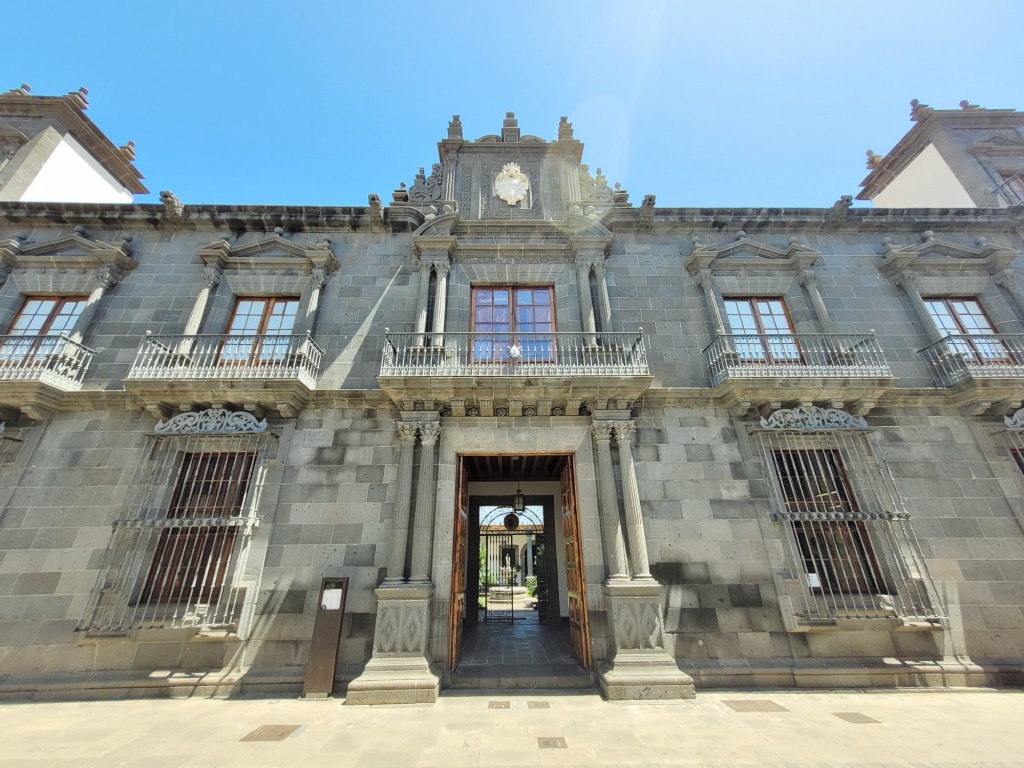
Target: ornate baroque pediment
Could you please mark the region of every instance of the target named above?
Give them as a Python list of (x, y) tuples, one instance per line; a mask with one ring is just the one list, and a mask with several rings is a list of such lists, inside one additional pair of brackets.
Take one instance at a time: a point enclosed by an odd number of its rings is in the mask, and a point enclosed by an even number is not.
[(974, 143), (968, 151), (974, 155), (998, 156), (1003, 155), (1015, 156), (1024, 155), (1024, 140), (1016, 140), (1000, 136), (989, 136)]
[(0, 263), (10, 269), (93, 269), (111, 265), (123, 271), (132, 271), (139, 265), (132, 255), (130, 246), (132, 239), (130, 235), (117, 242), (107, 242), (90, 238), (84, 229), (80, 228), (74, 234), (42, 243), (31, 244), (15, 239), (0, 241)]
[(764, 429), (793, 430), (812, 430), (867, 429), (868, 425), (865, 419), (854, 416), (841, 409), (835, 408), (824, 408), (816, 406), (800, 406), (790, 409), (778, 409), (769, 416), (761, 419), (760, 424)]
[(181, 413), (157, 424), (153, 430), (158, 434), (218, 434), (257, 433), (265, 431), (267, 427), (266, 419), (258, 420), (250, 413), (243, 411), (232, 412), (222, 408), (211, 408), (202, 411)]
[(330, 241), (318, 242), (296, 243), (285, 237), (281, 231), (245, 244), (233, 245), (227, 240), (220, 240), (198, 249), (197, 253), (206, 266), (230, 270), (294, 270), (305, 273), (315, 269), (324, 269), (328, 275), (338, 269), (338, 263), (332, 252)]
[(793, 238), (783, 247), (753, 240), (741, 232), (734, 241), (727, 244), (703, 243), (695, 238), (693, 250), (685, 268), (694, 274), (703, 269), (710, 269), (713, 273), (753, 271), (788, 271), (796, 273), (812, 266), (820, 256), (820, 252), (798, 242)]
[(930, 230), (921, 234), (919, 242), (906, 245), (895, 245), (890, 237), (883, 240), (882, 260), (878, 270), (883, 274), (892, 274), (905, 269), (926, 272), (995, 272), (1007, 266), (1019, 255), (1017, 251), (1006, 246), (991, 244), (981, 237), (977, 238), (973, 247), (936, 238)]

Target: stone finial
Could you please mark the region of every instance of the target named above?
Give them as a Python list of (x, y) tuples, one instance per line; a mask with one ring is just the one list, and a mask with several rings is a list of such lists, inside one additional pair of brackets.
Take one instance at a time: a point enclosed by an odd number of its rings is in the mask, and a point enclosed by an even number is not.
[(76, 106), (83, 110), (88, 110), (88, 89), (84, 86), (75, 91), (70, 92), (63, 98), (66, 98)]
[(642, 206), (641, 204), (642, 209), (648, 209), (653, 210), (656, 200), (656, 195), (652, 194), (647, 194), (643, 196)]
[(120, 146), (119, 150), (127, 160), (132, 161), (136, 160), (135, 143), (133, 140), (129, 140), (126, 144)]
[(91, 238), (87, 229), (84, 225), (79, 224), (74, 226), (73, 231), (75, 235), (84, 238)]
[(911, 108), (910, 117), (912, 121), (918, 121), (928, 116), (934, 112), (929, 106), (920, 102), (916, 99), (912, 99), (910, 103)]
[(404, 181), (399, 183), (399, 188), (393, 191), (392, 196), (393, 202), (402, 203), (408, 202), (409, 198), (408, 192), (406, 188), (406, 184)]
[(518, 143), (520, 136), (520, 132), (518, 124), (513, 112), (507, 112), (502, 127), (502, 141), (506, 143)]
[(6, 92), (6, 95), (14, 95), (27, 96), (31, 91), (31, 87), (27, 83), (23, 83), (19, 88), (15, 88), (11, 90)]
[(168, 190), (164, 190), (160, 192), (160, 198), (165, 208), (165, 212), (169, 215), (175, 217), (181, 217), (184, 209), (184, 204), (176, 197), (172, 191)]
[(573, 128), (572, 124), (567, 121), (567, 116), (562, 116), (559, 123), (557, 136), (557, 140), (561, 141), (566, 140), (572, 140), (574, 137)]
[(885, 157), (876, 153), (869, 148), (866, 152), (867, 159), (866, 166), (870, 171), (880, 166)]
[(983, 109), (979, 105), (970, 103), (968, 100), (964, 99), (959, 102), (959, 106), (960, 106), (962, 110), (979, 110)]
[(448, 139), (462, 140), (463, 136), (462, 129), (462, 124), (459, 115), (453, 115), (448, 127)]

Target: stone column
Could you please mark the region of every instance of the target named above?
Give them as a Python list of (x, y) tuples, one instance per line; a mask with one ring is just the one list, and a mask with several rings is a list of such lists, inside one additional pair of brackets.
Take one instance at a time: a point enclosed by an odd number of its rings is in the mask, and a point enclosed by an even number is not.
[(1024, 294), (1021, 290), (1021, 276), (1016, 270), (1008, 267), (995, 274), (993, 278), (995, 283), (1005, 289), (1010, 295), (1015, 304), (1018, 311), (1018, 319), (1024, 322)]
[(622, 530), (618, 510), (610, 448), (612, 425), (606, 421), (599, 421), (591, 424), (591, 432), (596, 448), (598, 460), (599, 492), (599, 504), (604, 532), (606, 568), (609, 581), (629, 581), (629, 576)]
[(590, 290), (589, 275), (592, 266), (590, 262), (577, 261), (576, 266), (581, 328), (585, 337), (585, 345), (592, 346), (596, 344), (596, 330), (593, 306)]
[(819, 290), (816, 280), (816, 275), (811, 267), (801, 271), (798, 276), (799, 283), (805, 287), (811, 301), (820, 330), (824, 333), (833, 334), (835, 330)]
[(707, 309), (716, 335), (723, 336), (727, 333), (722, 315), (721, 300), (712, 272), (709, 268), (703, 268), (696, 273), (696, 282), (701, 288), (704, 295)]
[(420, 425), (421, 450), (419, 478), (417, 484), (417, 499), (415, 516), (410, 584), (430, 585), (430, 554), (433, 541), (434, 505), (436, 490), (434, 483), (434, 460), (435, 448), (440, 432), (440, 424), (436, 422), (428, 422)]
[(327, 281), (327, 271), (322, 268), (315, 268), (311, 271), (309, 280), (303, 294), (300, 298), (299, 315), (292, 333), (298, 335), (307, 334), (312, 336), (315, 329), (315, 323), (322, 290)]
[(414, 345), (421, 346), (425, 346), (425, 340), (426, 324), (428, 311), (429, 283), (432, 266), (432, 263), (422, 261), (419, 263), (420, 277), (420, 284), (417, 308), (417, 312)]
[(933, 320), (916, 285), (916, 275), (911, 271), (904, 269), (895, 274), (892, 279), (893, 283), (903, 288), (911, 301), (932, 342), (937, 342), (944, 338), (946, 334), (939, 329)]
[(606, 275), (606, 268), (603, 261), (596, 261), (593, 266), (594, 271), (597, 281), (602, 328), (606, 332), (611, 332), (611, 312)]
[(398, 426), (398, 435), (400, 443), (400, 451), (394, 511), (394, 521), (391, 550), (389, 554), (387, 576), (384, 581), (384, 586), (401, 584), (404, 580), (404, 568), (407, 548), (409, 517), (411, 501), (413, 454), (418, 428), (416, 424), (403, 423)]
[(203, 286), (195, 301), (185, 326), (184, 335), (195, 335), (199, 333), (209, 300), (214, 294), (222, 279), (223, 271), (221, 267), (217, 265), (204, 269), (203, 280)]
[(619, 452), (619, 462), (629, 544), (630, 558), (634, 579), (652, 579), (650, 572), (645, 530), (640, 501), (631, 446), (631, 439), (635, 429), (635, 421), (624, 421), (615, 423), (615, 435)]
[(432, 331), (434, 335), (433, 344), (437, 346), (444, 344), (444, 338), (447, 298), (447, 284), (451, 266), (448, 261), (434, 263), (436, 278), (435, 300)]
[(108, 289), (113, 288), (119, 281), (122, 275), (122, 270), (113, 264), (109, 264), (95, 271), (95, 287), (88, 298), (84, 307), (71, 332), (67, 337), (81, 345), (86, 331), (89, 327), (96, 312), (100, 301)]

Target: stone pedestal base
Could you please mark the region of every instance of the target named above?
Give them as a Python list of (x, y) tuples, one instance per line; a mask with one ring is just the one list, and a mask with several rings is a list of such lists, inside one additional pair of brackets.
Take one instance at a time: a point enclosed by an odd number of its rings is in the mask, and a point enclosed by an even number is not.
[(431, 586), (410, 586), (402, 585), (379, 587), (376, 592), (378, 601), (375, 628), (373, 655), (361, 675), (348, 685), (345, 704), (380, 704), (433, 703), (438, 699), (440, 683), (426, 656)]
[(424, 657), (393, 657), (389, 658), (372, 658), (361, 675), (349, 684), (344, 704), (351, 705), (434, 703), (439, 698), (440, 681)]
[(615, 651), (614, 659), (599, 670), (600, 685), (605, 696), (610, 700), (658, 700), (695, 698), (695, 690), (692, 678), (678, 668), (675, 661), (665, 648), (662, 605), (663, 589), (654, 579), (645, 579), (621, 583), (609, 582), (604, 588)]

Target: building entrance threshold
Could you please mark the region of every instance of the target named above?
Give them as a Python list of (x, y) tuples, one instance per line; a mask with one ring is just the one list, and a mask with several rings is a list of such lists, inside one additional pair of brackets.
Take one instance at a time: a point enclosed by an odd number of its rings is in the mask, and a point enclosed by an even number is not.
[(453, 671), (448, 689), (593, 689), (595, 683), (590, 673), (580, 667), (573, 657), (568, 626), (546, 625), (540, 623), (536, 614), (526, 614), (521, 620), (518, 612), (515, 622), (510, 624), (480, 624), (466, 631), (463, 650), (457, 669)]

